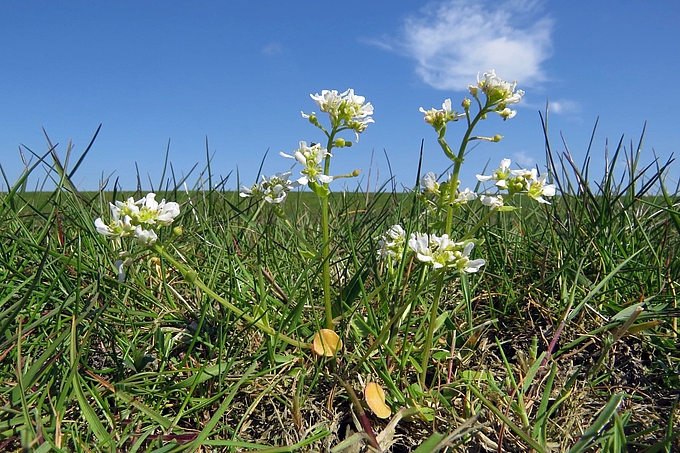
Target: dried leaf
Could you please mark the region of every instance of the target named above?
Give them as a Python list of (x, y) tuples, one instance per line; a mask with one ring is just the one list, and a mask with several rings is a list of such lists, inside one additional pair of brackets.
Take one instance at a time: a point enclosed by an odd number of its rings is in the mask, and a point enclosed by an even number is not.
[(383, 389), (376, 382), (371, 382), (366, 384), (364, 391), (364, 397), (369, 407), (376, 416), (383, 419), (391, 416), (391, 408), (385, 404), (385, 395)]
[(332, 357), (336, 355), (337, 351), (341, 350), (343, 345), (338, 335), (333, 330), (327, 329), (322, 329), (314, 335), (312, 346), (313, 352), (319, 356)]

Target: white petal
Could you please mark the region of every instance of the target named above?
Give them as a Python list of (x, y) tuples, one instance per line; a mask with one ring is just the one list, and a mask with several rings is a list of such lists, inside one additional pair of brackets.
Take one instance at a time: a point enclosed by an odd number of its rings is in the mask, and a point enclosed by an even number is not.
[(98, 233), (104, 235), (109, 236), (113, 235), (113, 232), (110, 227), (103, 222), (101, 218), (97, 218), (94, 223), (95, 226)]

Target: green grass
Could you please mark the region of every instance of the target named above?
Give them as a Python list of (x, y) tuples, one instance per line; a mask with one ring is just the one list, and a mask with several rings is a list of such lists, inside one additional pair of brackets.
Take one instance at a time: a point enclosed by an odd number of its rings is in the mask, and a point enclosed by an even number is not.
[[(418, 194), (381, 191), (335, 193), (330, 197), (332, 309), (345, 348), (334, 358), (317, 358), (306, 348), (295, 348), (254, 326), (254, 321), (307, 344), (324, 322), (319, 198), (310, 193), (292, 193), (285, 205), (288, 223), (216, 183), (208, 165), (197, 178), (214, 190), (189, 189), (171, 176), (155, 188), (160, 198), (181, 202), (181, 236), (171, 239), (169, 228), (161, 238), (167, 253), (196, 274), (220, 299), (206, 294), (167, 261), (150, 252), (140, 254), (128, 269), (125, 283), (119, 284), (114, 266), (118, 250), (94, 230), (93, 219), (108, 213), (108, 202), (145, 194), (119, 191), (77, 192), (70, 180), (78, 168), (64, 169), (53, 153), (46, 178), (57, 182), (54, 192), (29, 192), (27, 177), (39, 177), (36, 166), (0, 196), (0, 451), (337, 451), (364, 443), (363, 425), (354, 422), (352, 400), (345, 383), (362, 399), (363, 382), (378, 381), (385, 390), (397, 424), (392, 426), (368, 413), (365, 419), (378, 437), (395, 434), (391, 451), (480, 451), (634, 451), (667, 452), (680, 448), (678, 314), (680, 221), (678, 188), (667, 186), (668, 162), (641, 166), (641, 145), (619, 143), (602, 180), (589, 180), (589, 168), (548, 150), (548, 161), (561, 194), (548, 207), (518, 197), (522, 210), (499, 215), (479, 231), (484, 244), (474, 249), (488, 264), (477, 274), (444, 277), (426, 384), (420, 385), (421, 362), (437, 278), (409, 260), (391, 277), (376, 255), (377, 240), (392, 224), (401, 223), (408, 231), (425, 230), (429, 222)], [(457, 212), (453, 230), (461, 236), (489, 211), (474, 204)], [(236, 316), (221, 300), (243, 310), (244, 317)]]

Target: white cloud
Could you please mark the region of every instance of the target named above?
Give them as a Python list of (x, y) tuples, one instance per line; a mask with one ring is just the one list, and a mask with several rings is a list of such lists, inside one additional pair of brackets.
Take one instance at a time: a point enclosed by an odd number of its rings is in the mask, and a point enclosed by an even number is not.
[(358, 41), (368, 45), (374, 46), (387, 51), (396, 51), (393, 45), (389, 43), (389, 38), (378, 39), (359, 37)]
[(501, 78), (508, 80), (519, 80), (519, 88), (547, 79), (541, 64), (551, 55), (552, 49), (551, 37), (553, 20), (547, 16), (537, 17), (541, 10), (542, 0), (507, 0), (501, 1), (483, 0), (477, 1), (448, 0), (441, 2), (428, 3), (417, 15), (408, 17), (404, 24), (403, 42), (399, 46), (407, 55), (416, 61), (416, 72), (426, 84), (438, 89), (463, 91), (476, 80), (477, 74), (493, 68)]
[(280, 54), (283, 50), (283, 48), (281, 44), (277, 42), (274, 42), (269, 44), (262, 48), (261, 53), (264, 55), (271, 55)]
[[(523, 168), (534, 168), (539, 161), (534, 156), (530, 154), (525, 151), (519, 151), (512, 154), (512, 161), (518, 165)], [(512, 166), (515, 168), (515, 165)]]
[(576, 114), (580, 112), (580, 108), (579, 104), (573, 101), (567, 100), (549, 100), (548, 104), (548, 108), (549, 112), (556, 114)]

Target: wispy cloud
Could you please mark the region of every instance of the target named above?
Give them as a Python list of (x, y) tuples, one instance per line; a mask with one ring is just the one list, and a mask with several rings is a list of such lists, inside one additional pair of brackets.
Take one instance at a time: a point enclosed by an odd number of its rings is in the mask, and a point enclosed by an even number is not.
[(403, 40), (398, 46), (406, 55), (416, 61), (416, 72), (426, 84), (438, 89), (453, 90), (465, 90), (479, 73), (493, 68), (502, 79), (520, 81), (520, 86), (526, 86), (547, 79), (542, 64), (552, 53), (552, 37), (553, 19), (540, 15), (544, 0), (483, 0), (477, 1), (447, 0), (429, 3), (416, 14), (405, 19), (402, 36)]
[(549, 100), (548, 106), (550, 112), (556, 114), (560, 114), (571, 115), (580, 113), (580, 105), (576, 102), (569, 100)]
[(522, 150), (517, 152), (513, 153), (512, 157), (512, 161), (521, 167), (526, 168), (531, 168), (535, 166), (539, 162), (536, 157)]
[(273, 55), (282, 53), (283, 49), (283, 47), (280, 43), (276, 42), (273, 42), (268, 44), (260, 50), (263, 55)]

